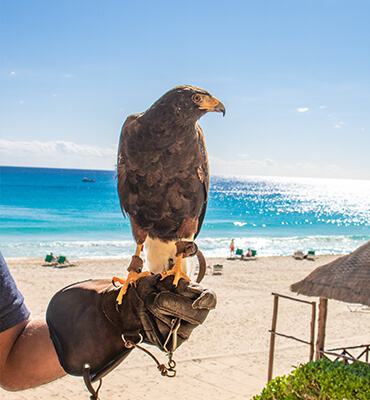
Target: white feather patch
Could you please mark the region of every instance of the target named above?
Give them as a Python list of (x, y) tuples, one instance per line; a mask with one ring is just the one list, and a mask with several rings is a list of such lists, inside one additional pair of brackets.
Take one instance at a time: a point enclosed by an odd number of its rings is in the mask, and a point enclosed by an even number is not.
[[(176, 254), (177, 250), (176, 245), (176, 241), (164, 242), (158, 239), (152, 239), (148, 237), (144, 243), (145, 261), (145, 269), (150, 271), (156, 274), (168, 270), (170, 266), (176, 262)], [(193, 261), (189, 258), (185, 258), (182, 262), (182, 267), (183, 271), (187, 274), (192, 272)]]

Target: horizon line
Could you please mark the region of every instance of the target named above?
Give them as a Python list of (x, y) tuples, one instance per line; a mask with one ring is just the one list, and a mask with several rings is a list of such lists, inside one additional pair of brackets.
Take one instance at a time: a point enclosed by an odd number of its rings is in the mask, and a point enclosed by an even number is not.
[[(370, 179), (360, 178), (334, 178), (322, 177), (318, 177), (310, 176), (312, 177), (302, 176), (296, 176), (274, 175), (258, 175), (236, 174), (221, 174), (210, 174), (210, 177), (238, 178), (242, 179), (244, 178), (261, 179), (274, 179), (278, 178), (291, 179), (296, 179), (311, 180), (315, 179), (322, 180), (334, 180), (357, 181), (362, 181), (369, 182)], [(18, 166), (4, 165), (0, 165), (0, 169), (3, 168), (18, 168), (41, 169), (66, 170), (73, 171), (86, 171), (109, 172), (116, 172), (116, 169), (102, 169), (80, 168), (76, 168), (66, 167), (62, 168), (58, 167), (47, 167), (25, 166)]]

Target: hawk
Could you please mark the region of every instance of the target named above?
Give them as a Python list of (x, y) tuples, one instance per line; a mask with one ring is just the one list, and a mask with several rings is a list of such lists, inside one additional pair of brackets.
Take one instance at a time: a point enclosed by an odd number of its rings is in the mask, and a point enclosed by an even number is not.
[(150, 270), (155, 273), (171, 274), (175, 275), (174, 284), (182, 277), (188, 278), (181, 268), (183, 253), (175, 244), (183, 239), (193, 241), (200, 232), (207, 208), (209, 185), (209, 166), (203, 132), (197, 121), (208, 112), (221, 112), (225, 116), (225, 107), (221, 102), (206, 91), (198, 87), (187, 85), (172, 88), (143, 113), (131, 115), (127, 118), (122, 128), (119, 144), (117, 174), (118, 182), (117, 189), (123, 214), (129, 216), (133, 235), (138, 246), (129, 267), (129, 275), (122, 287), (121, 296), (126, 292), (129, 282), (138, 279), (143, 264), (140, 256), (141, 246), (145, 243), (146, 260)]

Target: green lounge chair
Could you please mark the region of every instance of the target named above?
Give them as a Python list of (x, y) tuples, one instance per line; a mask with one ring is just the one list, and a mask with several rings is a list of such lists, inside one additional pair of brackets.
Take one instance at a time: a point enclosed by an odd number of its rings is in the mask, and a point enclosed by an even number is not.
[(57, 261), (53, 254), (52, 253), (47, 255), (46, 254), (45, 261), (47, 264), (44, 265), (55, 265), (57, 264), (56, 260)]
[(315, 251), (308, 251), (308, 253), (306, 257), (307, 261), (308, 260), (314, 261), (316, 257), (315, 256)]
[(59, 256), (57, 260), (57, 262), (59, 265), (62, 264), (69, 264), (69, 260), (68, 262), (67, 257), (63, 256)]
[(238, 248), (235, 253), (236, 256), (238, 256), (242, 257), (243, 253), (243, 250)]
[(215, 264), (212, 269), (213, 269), (212, 275), (219, 275), (223, 273), (223, 265), (219, 264)]
[(242, 259), (246, 261), (255, 260), (257, 259), (256, 254), (257, 254), (257, 250), (249, 249), (248, 250), (247, 254), (242, 257)]
[(48, 254), (47, 256), (46, 254), (45, 261), (45, 262), (49, 262), (49, 263), (54, 261), (55, 259), (53, 255), (52, 254)]

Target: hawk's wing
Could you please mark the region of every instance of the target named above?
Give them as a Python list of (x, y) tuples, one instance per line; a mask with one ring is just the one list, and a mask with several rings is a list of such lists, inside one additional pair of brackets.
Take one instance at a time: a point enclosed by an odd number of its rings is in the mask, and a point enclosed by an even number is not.
[(133, 193), (132, 191), (126, 190), (127, 180), (128, 179), (127, 172), (127, 168), (135, 168), (135, 166), (131, 166), (132, 160), (127, 159), (124, 155), (124, 148), (127, 142), (130, 137), (134, 137), (139, 128), (139, 124), (136, 120), (143, 114), (134, 114), (127, 117), (127, 118), (122, 128), (121, 132), (119, 145), (118, 150), (117, 173), (118, 184), (117, 186), (122, 212), (125, 217), (127, 212), (127, 205), (132, 204), (137, 200), (137, 194)]
[[(176, 168), (178, 156), (169, 158), (169, 153), (166, 158), (162, 158), (163, 150), (167, 148), (166, 143), (153, 142), (149, 132), (142, 126), (138, 119), (142, 114), (128, 116), (122, 128), (119, 146), (117, 172), (118, 183), (117, 187), (122, 211), (124, 215), (129, 214), (134, 217), (138, 215), (136, 211), (141, 210), (139, 217), (142, 223), (145, 218), (145, 223), (141, 227), (146, 230), (155, 223), (157, 230), (159, 221), (168, 223), (170, 227), (164, 229), (171, 231), (173, 222), (165, 218), (169, 216), (164, 213), (159, 217), (152, 212), (163, 212), (159, 209), (153, 208), (153, 201), (157, 201), (157, 197), (160, 196), (161, 201), (165, 201), (163, 190), (166, 186), (161, 182), (161, 187), (149, 186), (150, 191), (142, 189), (143, 179), (155, 178), (157, 173), (166, 177), (176, 176)], [(197, 137), (197, 149), (194, 148), (190, 162), (182, 179), (190, 177), (188, 189), (194, 187), (194, 178), (199, 180), (201, 193), (193, 193), (194, 201), (201, 201), (201, 209), (197, 217), (199, 221), (195, 238), (200, 232), (206, 211), (208, 201), (209, 181), (209, 173), (208, 160), (203, 133), (200, 126), (196, 123)], [(184, 207), (188, 207), (190, 199), (186, 199), (186, 188), (173, 187), (173, 193), (166, 191), (167, 199), (172, 205), (185, 200)], [(153, 159), (147, 156), (154, 148), (160, 146), (161, 150)], [(178, 218), (183, 214), (181, 203), (178, 207)], [(183, 141), (172, 145), (176, 148), (185, 145)], [(169, 162), (165, 172), (163, 161)], [(189, 148), (185, 148), (184, 152), (189, 152)], [(185, 191), (178, 194), (179, 189)], [(167, 180), (176, 184), (172, 179)], [(158, 178), (153, 180), (157, 182)], [(155, 163), (159, 160), (159, 164)]]
[(204, 202), (202, 210), (198, 220), (198, 226), (197, 231), (194, 237), (194, 239), (197, 237), (202, 227), (202, 226), (206, 212), (208, 201), (209, 190), (210, 180), (208, 159), (203, 132), (199, 124), (197, 122), (196, 126), (198, 133), (198, 138), (200, 152), (202, 156), (202, 163), (198, 171), (198, 178), (202, 181), (203, 185), (204, 193)]

